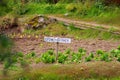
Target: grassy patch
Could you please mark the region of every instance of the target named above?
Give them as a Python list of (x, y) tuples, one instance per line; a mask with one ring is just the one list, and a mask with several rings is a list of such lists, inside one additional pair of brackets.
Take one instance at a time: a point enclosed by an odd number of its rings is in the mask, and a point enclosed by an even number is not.
[(77, 28), (73, 25), (65, 26), (61, 23), (54, 23), (56, 24), (51, 24), (47, 26), (47, 27), (36, 31), (32, 30), (25, 30), (24, 34), (25, 33), (30, 34), (37, 34), (38, 35), (39, 34), (49, 36), (59, 36), (74, 37), (76, 39), (96, 39), (111, 40), (119, 40), (120, 39), (120, 35), (111, 33), (110, 31), (106, 31), (96, 30), (88, 28), (89, 29), (83, 29)]
[[(18, 79), (23, 80), (118, 80), (120, 79), (119, 75), (119, 71), (115, 71), (118, 69), (114, 69), (111, 67), (108, 66), (113, 66), (113, 63), (116, 68), (119, 68), (119, 63), (112, 62), (110, 63), (98, 62), (100, 63), (93, 62), (95, 63), (87, 63), (77, 64), (63, 65), (57, 64), (59, 65), (46, 65), (43, 67), (39, 67), (31, 69), (29, 72), (24, 71), (15, 75), (11, 75), (12, 77), (9, 76), (9, 79), (8, 77), (1, 79), (8, 80), (20, 80)], [(100, 68), (100, 66), (103, 66), (104, 69)]]
[(60, 3), (56, 4), (47, 4), (33, 3), (29, 3), (27, 9), (28, 7), (28, 13), (26, 14), (62, 14), (66, 13), (65, 6), (65, 4), (58, 4)]

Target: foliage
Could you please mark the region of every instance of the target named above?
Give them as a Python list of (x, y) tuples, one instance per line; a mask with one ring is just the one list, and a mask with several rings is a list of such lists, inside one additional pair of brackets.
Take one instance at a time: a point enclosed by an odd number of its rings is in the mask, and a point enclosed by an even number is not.
[(77, 52), (79, 53), (75, 53), (73, 52), (72, 54), (71, 61), (74, 62), (80, 63), (82, 59), (82, 55), (83, 57), (82, 53)]
[(42, 54), (41, 58), (41, 62), (42, 61), (45, 63), (54, 63), (55, 61), (55, 57), (54, 52), (50, 50), (50, 51), (45, 52), (47, 53)]
[(13, 7), (13, 13), (17, 15), (23, 15), (27, 13), (29, 9), (28, 10), (27, 5), (28, 4), (24, 5), (20, 3), (16, 5)]
[(65, 63), (66, 59), (67, 61), (68, 55), (63, 53), (59, 53), (58, 58), (58, 63)]
[(92, 60), (93, 59), (89, 56), (87, 57), (85, 57), (85, 61), (88, 62)]
[(7, 69), (11, 66), (12, 66), (12, 64), (17, 62), (17, 59), (18, 55), (16, 55), (16, 54), (12, 52), (13, 42), (6, 36), (2, 34), (0, 34), (0, 63), (1, 61), (4, 65), (4, 75), (8, 74), (7, 73)]
[(35, 52), (29, 52), (31, 53), (27, 53), (25, 57), (29, 59), (30, 58), (35, 57), (36, 53), (35, 55)]

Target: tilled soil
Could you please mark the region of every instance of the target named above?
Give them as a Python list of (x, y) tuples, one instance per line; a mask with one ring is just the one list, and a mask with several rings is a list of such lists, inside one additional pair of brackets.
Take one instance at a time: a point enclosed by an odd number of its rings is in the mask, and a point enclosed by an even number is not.
[[(72, 43), (68, 44), (59, 43), (59, 51), (63, 52), (64, 51), (69, 48), (73, 51), (77, 52), (79, 48), (83, 48), (87, 50), (87, 53), (93, 52), (97, 52), (96, 51), (101, 49), (102, 50), (107, 51), (111, 51), (109, 50), (117, 48), (120, 44), (120, 41), (108, 41), (96, 39), (94, 41), (93, 39), (89, 40), (81, 40), (83, 39), (79, 40), (74, 39), (70, 38), (72, 39)], [(35, 53), (39, 54), (43, 53), (50, 49), (56, 50), (56, 43), (49, 43), (44, 41), (44, 36), (39, 37), (38, 39), (34, 38), (24, 38), (20, 39), (20, 38), (13, 39), (15, 42), (15, 49), (18, 51), (26, 53), (33, 52), (37, 52)]]

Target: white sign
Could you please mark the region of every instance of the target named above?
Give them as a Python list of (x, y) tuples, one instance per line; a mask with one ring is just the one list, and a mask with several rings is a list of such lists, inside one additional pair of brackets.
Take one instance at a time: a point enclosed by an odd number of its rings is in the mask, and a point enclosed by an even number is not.
[(65, 38), (53, 37), (44, 37), (44, 41), (49, 42), (53, 42), (66, 43), (71, 43), (71, 39), (69, 38)]

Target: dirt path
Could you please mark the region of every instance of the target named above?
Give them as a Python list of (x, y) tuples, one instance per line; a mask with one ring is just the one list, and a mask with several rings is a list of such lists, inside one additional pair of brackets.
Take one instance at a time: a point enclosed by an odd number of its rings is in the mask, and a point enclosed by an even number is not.
[[(101, 49), (105, 51), (109, 51), (109, 50), (117, 48), (120, 44), (120, 41), (116, 42), (111, 41), (99, 40), (80, 40), (72, 39), (72, 43), (68, 44), (59, 44), (59, 51), (63, 51), (62, 52), (69, 48), (73, 51), (77, 52), (76, 51), (80, 48), (83, 48), (87, 50), (88, 53), (93, 52), (94, 52), (99, 49)], [(55, 50), (56, 49), (56, 45), (57, 44), (53, 43), (44, 42), (44, 37), (42, 36), (38, 39), (33, 38), (29, 39), (14, 39), (16, 45), (15, 49), (17, 49), (19, 51), (26, 53), (32, 52), (33, 51), (37, 53), (38, 54), (40, 54), (47, 51), (47, 50), (51, 49)]]
[[(73, 20), (70, 19), (58, 17), (50, 15), (50, 16), (47, 17), (58, 19), (56, 20), (66, 23), (66, 25), (70, 24), (74, 24), (76, 27), (84, 29), (88, 28), (97, 29), (104, 31), (110, 31), (108, 30), (114, 26), (100, 24), (95, 23), (91, 22), (79, 21), (81, 20), (77, 21), (79, 20), (75, 20), (71, 19)], [(118, 30), (112, 33), (120, 34), (119, 30), (120, 30), (119, 28), (115, 27), (114, 28), (114, 29)], [(101, 28), (98, 28), (99, 27)]]

